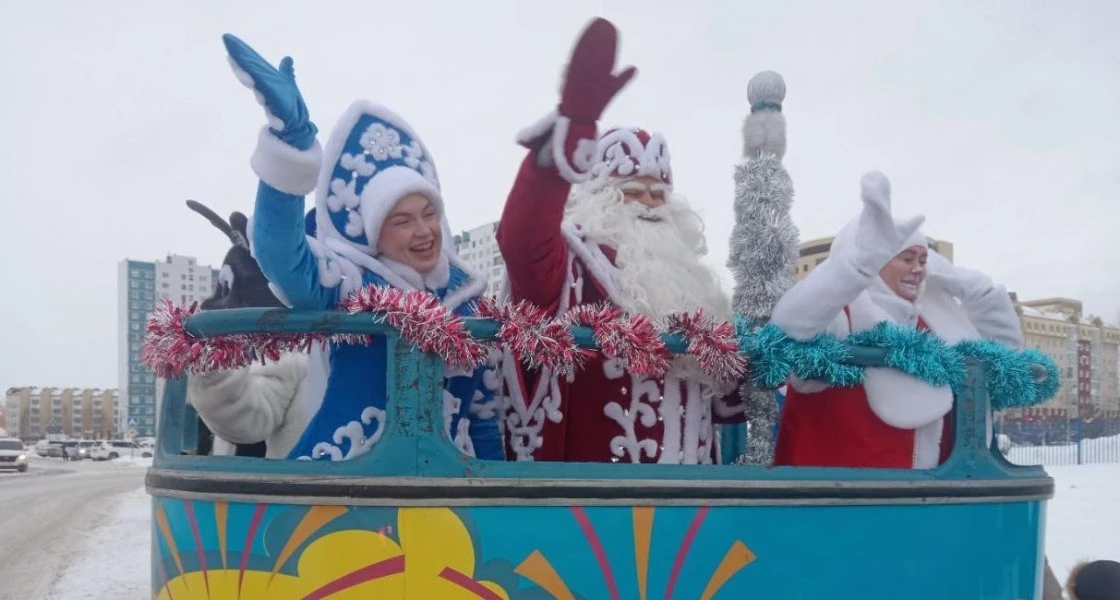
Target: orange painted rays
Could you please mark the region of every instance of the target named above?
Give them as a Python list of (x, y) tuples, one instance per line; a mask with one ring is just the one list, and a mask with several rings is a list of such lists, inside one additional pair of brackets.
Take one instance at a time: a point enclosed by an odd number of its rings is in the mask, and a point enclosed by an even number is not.
[[(639, 600), (648, 600), (648, 579), (650, 550), (655, 513), (655, 509), (651, 507), (634, 507), (632, 511), (634, 552)], [(567, 584), (543, 554), (537, 549), (518, 565), (516, 572), (536, 584), (559, 600), (574, 600), (575, 596)], [(740, 570), (755, 560), (755, 556), (743, 542), (736, 540), (727, 551), (712, 575), (700, 596), (701, 600), (709, 600)], [(581, 507), (570, 507), (572, 512), (596, 558), (611, 600), (619, 600), (620, 596), (614, 574), (601, 542), (586, 513)], [(709, 511), (709, 507), (700, 507), (693, 517), (674, 559), (663, 597), (667, 600), (673, 597), (679, 576), (694, 539)]]

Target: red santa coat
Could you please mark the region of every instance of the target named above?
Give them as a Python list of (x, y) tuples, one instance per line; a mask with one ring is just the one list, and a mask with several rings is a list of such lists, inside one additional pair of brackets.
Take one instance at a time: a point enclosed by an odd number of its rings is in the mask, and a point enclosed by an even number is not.
[[(725, 395), (693, 378), (672, 373), (662, 379), (642, 377), (629, 372), (617, 361), (597, 354), (571, 377), (545, 369), (531, 370), (509, 355), (502, 363), (507, 399), (504, 423), (509, 455), (521, 460), (695, 464), (713, 464), (719, 457), (715, 423), (743, 421), (743, 405), (735, 392)], [(613, 250), (585, 242), (574, 225), (562, 221), (571, 185), (552, 166), (540, 164), (536, 152), (524, 160), (501, 217), (497, 238), (507, 268), (509, 291), (512, 301), (526, 300), (557, 315), (579, 304), (613, 302)], [(591, 127), (579, 137), (594, 139)], [(573, 129), (587, 126), (572, 124)]]
[[(912, 468), (920, 457), (915, 453), (933, 443), (932, 436), (938, 436), (937, 465), (946, 460), (952, 448), (953, 432), (953, 415), (951, 411), (924, 429), (908, 429), (893, 427), (882, 420), (871, 408), (865, 388), (861, 385), (849, 388), (827, 388), (817, 393), (805, 393), (790, 384), (783, 406), (773, 464), (780, 466), (858, 467), (867, 468)], [(928, 330), (926, 323), (919, 317), (918, 328)]]

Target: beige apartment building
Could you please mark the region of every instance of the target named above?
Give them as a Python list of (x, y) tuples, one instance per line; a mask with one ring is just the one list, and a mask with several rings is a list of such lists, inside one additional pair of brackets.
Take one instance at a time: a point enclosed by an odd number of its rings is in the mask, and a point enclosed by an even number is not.
[(1041, 350), (1053, 359), (1060, 369), (1062, 378), (1061, 388), (1056, 397), (1040, 407), (1065, 409), (1070, 413), (1088, 417), (1095, 413), (1120, 411), (1120, 327), (1105, 323), (1099, 316), (1083, 316), (1081, 301), (1065, 298), (1050, 298), (1038, 300), (1017, 302), (1026, 345)]
[(116, 389), (102, 389), (15, 387), (7, 390), (4, 402), (4, 411), (9, 435), (28, 440), (42, 439), (49, 433), (59, 433), (75, 438), (113, 438), (118, 436), (117, 425), (119, 421), (118, 393)]

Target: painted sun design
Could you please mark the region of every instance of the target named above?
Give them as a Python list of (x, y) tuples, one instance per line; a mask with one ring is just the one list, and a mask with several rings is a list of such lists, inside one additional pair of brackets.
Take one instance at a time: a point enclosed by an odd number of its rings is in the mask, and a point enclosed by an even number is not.
[[(497, 583), (474, 579), (476, 560), (473, 540), (465, 525), (452, 510), (444, 508), (416, 508), (397, 511), (398, 543), (383, 531), (341, 530), (316, 538), (296, 557), (296, 550), (325, 526), (348, 510), (343, 506), (310, 506), (278, 554), (270, 572), (247, 569), (251, 545), (257, 537), (267, 505), (257, 505), (250, 522), (238, 565), (228, 563), (226, 549), (229, 506), (223, 502), (213, 503), (221, 565), (208, 566), (192, 502), (183, 502), (201, 569), (184, 573), (182, 556), (176, 544), (162, 503), (156, 505), (155, 522), (179, 574), (168, 580), (162, 560), (156, 560), (158, 575), (164, 583), (157, 597), (161, 600), (204, 598), (330, 599), (365, 598), (404, 598), (406, 588), (410, 597), (455, 600), (509, 600), (509, 595)], [(294, 576), (279, 572), (294, 556), (297, 562)]]
[[(650, 549), (655, 512), (654, 507), (634, 507), (632, 511), (634, 552), (639, 600), (647, 600)], [(559, 600), (574, 600), (576, 596), (541, 551), (535, 550), (514, 571), (536, 584)], [(740, 570), (755, 560), (755, 554), (742, 542), (737, 540), (731, 544), (699, 597), (702, 600), (709, 600)], [(601, 541), (585, 511), (580, 507), (570, 507), (571, 511), (597, 560), (600, 570), (612, 600), (620, 600), (617, 581)], [(710, 509), (702, 506), (696, 512), (687, 530), (674, 559), (663, 597), (667, 599), (673, 597), (681, 570), (694, 540)]]

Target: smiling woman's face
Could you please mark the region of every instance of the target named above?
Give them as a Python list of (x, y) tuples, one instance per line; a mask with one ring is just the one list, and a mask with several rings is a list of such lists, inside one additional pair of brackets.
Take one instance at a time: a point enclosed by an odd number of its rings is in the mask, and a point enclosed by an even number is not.
[(408, 266), (422, 274), (432, 271), (438, 263), (441, 250), (442, 232), (439, 212), (428, 197), (414, 192), (400, 199), (387, 216), (382, 224), (377, 245), (377, 253), (389, 259)]
[(902, 251), (888, 262), (880, 272), (880, 276), (887, 286), (899, 296), (911, 302), (916, 301), (920, 291), (920, 287), (926, 276), (925, 266), (928, 258), (928, 250), (921, 246), (912, 246)]

